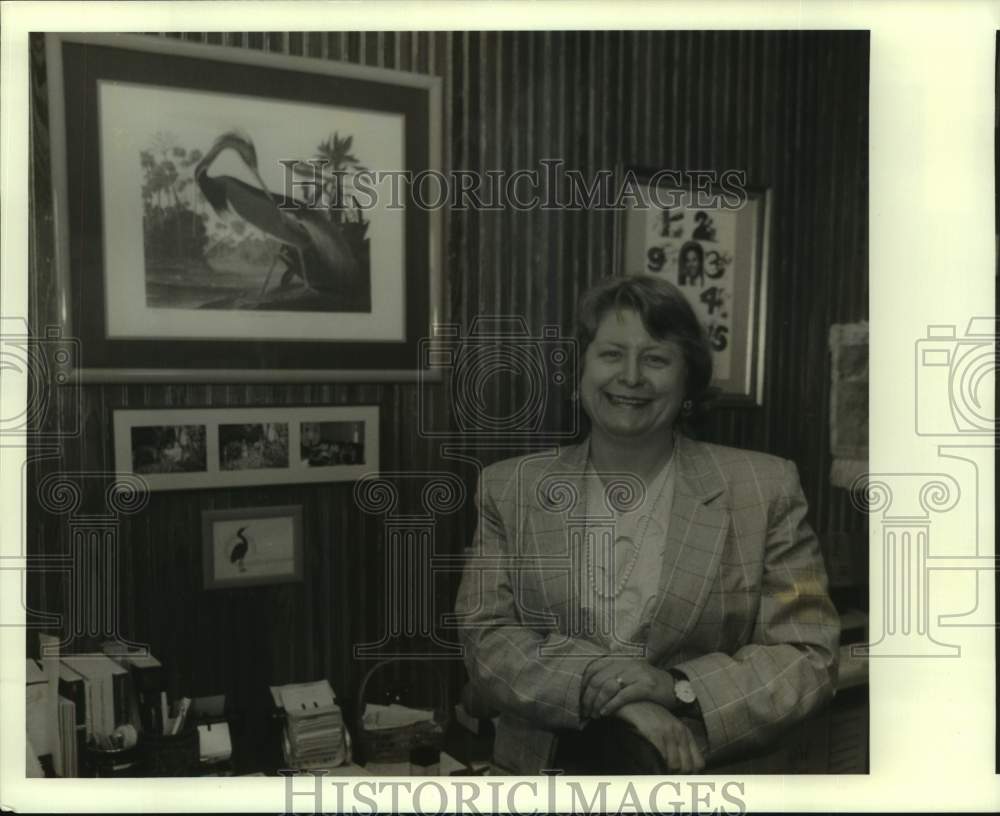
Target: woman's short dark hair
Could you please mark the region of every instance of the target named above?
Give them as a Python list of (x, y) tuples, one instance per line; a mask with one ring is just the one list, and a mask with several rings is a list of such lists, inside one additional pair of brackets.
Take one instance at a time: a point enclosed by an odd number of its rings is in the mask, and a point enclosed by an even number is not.
[(712, 350), (706, 333), (687, 299), (675, 285), (661, 278), (649, 276), (629, 276), (605, 279), (584, 292), (578, 303), (576, 330), (581, 366), (587, 349), (596, 335), (599, 324), (609, 311), (631, 310), (637, 313), (650, 336), (660, 340), (672, 339), (682, 347), (687, 369), (686, 398), (694, 401), (696, 412), (709, 396), (709, 387), (712, 377)]

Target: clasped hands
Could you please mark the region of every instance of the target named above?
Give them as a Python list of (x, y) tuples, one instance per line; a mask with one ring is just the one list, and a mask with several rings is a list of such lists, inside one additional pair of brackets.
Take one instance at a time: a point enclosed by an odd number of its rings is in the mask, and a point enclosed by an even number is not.
[(581, 714), (584, 718), (593, 719), (616, 716), (628, 722), (660, 751), (670, 771), (691, 772), (703, 770), (705, 761), (692, 732), (669, 710), (676, 706), (673, 677), (666, 671), (659, 669), (640, 659), (608, 656), (593, 661), (583, 673), (581, 697)]

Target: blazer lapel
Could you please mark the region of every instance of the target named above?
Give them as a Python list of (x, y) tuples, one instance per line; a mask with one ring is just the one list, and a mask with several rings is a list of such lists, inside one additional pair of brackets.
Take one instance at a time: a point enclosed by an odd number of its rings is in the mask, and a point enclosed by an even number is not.
[(534, 558), (540, 571), (543, 608), (554, 610), (566, 610), (579, 565), (580, 549), (572, 546), (571, 530), (580, 528), (585, 509), (584, 482), (589, 439), (581, 443), (560, 448), (556, 455), (546, 454), (539, 463), (541, 469), (537, 476), (523, 479), (523, 489), (528, 491), (523, 503), (527, 510), (522, 529), (526, 550), (523, 555)]
[(721, 554), (730, 523), (730, 513), (725, 501), (725, 480), (703, 445), (678, 434), (676, 450), (677, 466), (674, 498), (667, 531), (667, 545), (659, 586), (659, 604), (654, 614), (647, 645), (648, 660), (659, 663), (681, 644), (697, 623), (719, 565)]

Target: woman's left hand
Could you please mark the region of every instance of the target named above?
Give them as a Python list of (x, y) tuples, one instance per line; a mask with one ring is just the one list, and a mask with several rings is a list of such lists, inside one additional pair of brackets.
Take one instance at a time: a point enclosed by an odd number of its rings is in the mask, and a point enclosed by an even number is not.
[(608, 657), (595, 661), (589, 666), (583, 677), (584, 690), (581, 695), (581, 713), (583, 717), (593, 719), (612, 715), (625, 704), (641, 701), (654, 702), (670, 710), (676, 702), (673, 690), (674, 681), (669, 673), (653, 666), (641, 659)]

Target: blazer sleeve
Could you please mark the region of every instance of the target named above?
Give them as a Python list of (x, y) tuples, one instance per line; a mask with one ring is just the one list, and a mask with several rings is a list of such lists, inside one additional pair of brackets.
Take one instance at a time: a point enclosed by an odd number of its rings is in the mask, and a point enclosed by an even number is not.
[(537, 620), (526, 624), (515, 598), (515, 588), (518, 584), (512, 546), (513, 533), (508, 528), (490, 487), (492, 482), (486, 469), (481, 480), (476, 500), (479, 511), (479, 522), (471, 554), (466, 562), (456, 602), (456, 612), (460, 615), (459, 632), (464, 651), (464, 660), (472, 682), (491, 704), (502, 711), (528, 720), (534, 725), (551, 730), (582, 728), (585, 723), (580, 717), (580, 695), (584, 670), (594, 659), (594, 645), (562, 635), (553, 626), (546, 630)]
[(783, 729), (805, 717), (832, 698), (836, 684), (840, 629), (839, 618), (827, 593), (827, 576), (817, 538), (805, 519), (807, 508), (795, 464), (786, 461), (780, 494), (771, 502), (761, 583), (761, 597), (750, 642), (731, 655), (718, 652), (703, 655), (673, 666), (689, 678), (699, 701), (707, 735), (709, 755), (712, 759), (767, 745)]

